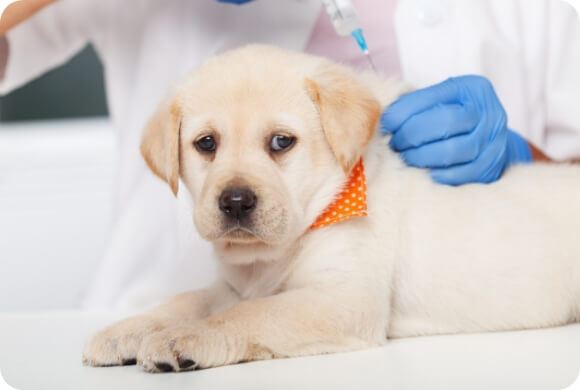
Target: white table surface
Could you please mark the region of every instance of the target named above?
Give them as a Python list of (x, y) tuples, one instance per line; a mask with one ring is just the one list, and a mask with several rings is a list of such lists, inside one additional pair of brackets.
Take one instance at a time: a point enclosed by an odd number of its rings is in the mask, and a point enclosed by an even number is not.
[(115, 172), (119, 170), (116, 162), (115, 135), (110, 121), (101, 118), (0, 123), (0, 311), (58, 310), (79, 307), (103, 257), (112, 229)]
[(562, 389), (570, 385), (578, 375), (580, 367), (580, 324), (551, 329), (511, 332), (414, 338), (391, 341), (384, 347), (349, 353), (301, 358), (257, 362), (184, 373), (152, 374), (142, 372), (136, 366), (105, 368), (84, 367), (81, 363), (82, 346), (88, 335), (121, 315), (111, 313), (50, 312), (46, 313), (0, 313), (0, 369), (5, 380), (16, 389), (138, 389), (142, 390), (155, 389), (292, 389), (474, 389)]

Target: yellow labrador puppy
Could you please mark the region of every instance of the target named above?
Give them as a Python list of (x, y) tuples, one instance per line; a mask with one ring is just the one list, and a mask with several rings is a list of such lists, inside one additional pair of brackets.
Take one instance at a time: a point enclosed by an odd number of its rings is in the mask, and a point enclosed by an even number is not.
[(316, 57), (263, 46), (248, 46), (210, 59), (181, 84), (176, 92), (157, 112), (143, 135), (142, 153), (152, 170), (177, 193), (180, 180), (194, 201), (193, 220), (201, 236), (214, 243), (220, 262), (222, 279), (207, 289), (182, 294), (142, 315), (119, 322), (93, 336), (84, 348), (84, 363), (99, 366), (137, 363), (147, 371), (178, 371), (226, 365), (246, 361), (355, 350), (384, 344), (388, 338), (449, 333), (534, 328), (565, 324), (580, 319), (580, 167), (538, 165), (512, 167), (499, 182), (489, 185), (467, 185), (457, 188), (433, 184), (426, 172), (405, 166), (375, 133), (380, 111), (405, 89), (402, 85), (372, 77), (363, 81), (346, 68)]

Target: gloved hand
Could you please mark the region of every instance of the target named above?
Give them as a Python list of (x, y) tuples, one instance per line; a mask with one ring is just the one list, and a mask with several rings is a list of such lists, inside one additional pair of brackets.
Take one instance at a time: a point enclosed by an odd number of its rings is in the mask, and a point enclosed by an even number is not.
[(383, 133), (393, 133), (389, 144), (394, 150), (400, 152), (403, 159), (408, 165), (423, 168), (429, 168), (431, 176), (437, 182), (450, 185), (457, 185), (473, 182), (489, 183), (497, 180), (508, 166), (520, 162), (528, 162), (532, 160), (530, 148), (525, 140), (506, 126), (507, 120), (506, 114), (491, 84), (486, 78), (479, 76), (464, 76), (449, 79), (439, 84), (404, 95), (386, 109), (381, 118), (381, 129)]
[(230, 3), (239, 5), (247, 3), (252, 1), (254, 0), (216, 0), (219, 2), (226, 3)]

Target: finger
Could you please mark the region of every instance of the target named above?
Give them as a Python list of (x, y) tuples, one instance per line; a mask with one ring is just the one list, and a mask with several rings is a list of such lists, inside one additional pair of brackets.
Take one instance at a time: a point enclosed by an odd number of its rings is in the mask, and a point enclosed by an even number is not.
[(501, 175), (504, 169), (506, 157), (505, 145), (500, 136), (491, 143), (481, 154), (477, 159), (469, 163), (455, 166), (444, 169), (433, 169), (430, 173), (431, 177), (438, 183), (450, 185), (458, 185), (475, 182), (484, 183), (490, 183), (496, 181)]
[(406, 120), (407, 120), (413, 115), (428, 109), (437, 104), (454, 104), (459, 103), (460, 88), (453, 78), (451, 78), (438, 84), (423, 89), (417, 90), (402, 96), (388, 107), (383, 113), (381, 120), (381, 129), (383, 133), (389, 133), (396, 132)]
[(422, 168), (444, 168), (459, 164), (464, 164), (475, 160), (483, 149), (487, 140), (481, 140), (476, 131), (472, 131), (471, 133), (460, 135), (447, 139), (423, 145), (417, 148), (412, 148), (402, 152), (401, 155), (404, 161), (409, 165)]
[(474, 106), (470, 105), (464, 106), (456, 104), (447, 104), (445, 105), (437, 105), (427, 110), (410, 117), (391, 138), (390, 144), (393, 149), (397, 151), (402, 151), (407, 149), (421, 146), (425, 144), (439, 140), (443, 140), (458, 135), (468, 133), (473, 130), (476, 125), (479, 118)]

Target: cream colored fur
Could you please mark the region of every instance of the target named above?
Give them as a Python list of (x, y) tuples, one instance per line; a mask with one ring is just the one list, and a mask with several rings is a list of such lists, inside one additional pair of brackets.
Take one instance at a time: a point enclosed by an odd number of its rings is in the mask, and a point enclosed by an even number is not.
[[(498, 182), (490, 185), (441, 186), (433, 183), (425, 171), (406, 167), (377, 134), (371, 142), (380, 110), (407, 89), (402, 84), (369, 75), (358, 78), (347, 69), (315, 57), (262, 46), (250, 46), (212, 58), (185, 80), (152, 120), (144, 135), (142, 151), (151, 168), (177, 192), (177, 172), (194, 202), (193, 219), (201, 235), (214, 243), (224, 278), (206, 290), (185, 293), (143, 315), (124, 320), (94, 335), (87, 343), (83, 356), (85, 363), (95, 365), (139, 364), (147, 371), (189, 370), (255, 360), (355, 350), (384, 344), (388, 338), (453, 333), (535, 328), (560, 325), (580, 320), (580, 166), (534, 164), (510, 168)], [(355, 218), (310, 232), (309, 227), (339, 191), (349, 169), (363, 154), (368, 184), (368, 216)], [(228, 231), (216, 201), (221, 191), (233, 183), (244, 183), (257, 193), (258, 205), (247, 228)], [(291, 150), (274, 156), (267, 148), (274, 134), (294, 135), (298, 140)], [(198, 153), (193, 142), (210, 133), (218, 140), (217, 152), (212, 156)]]

